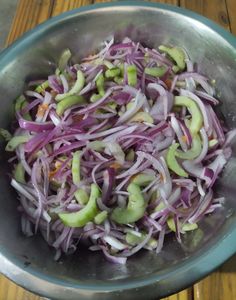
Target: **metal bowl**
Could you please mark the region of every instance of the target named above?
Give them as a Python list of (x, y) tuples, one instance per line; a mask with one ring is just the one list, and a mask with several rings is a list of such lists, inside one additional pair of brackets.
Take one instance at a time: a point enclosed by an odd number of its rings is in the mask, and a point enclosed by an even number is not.
[[(193, 283), (210, 272), (236, 252), (236, 203), (235, 199), (236, 189), (236, 145), (234, 145), (234, 153), (217, 185), (217, 193), (226, 197), (225, 207), (201, 222), (199, 230), (185, 235), (182, 244), (177, 243), (173, 237), (169, 237), (162, 252), (158, 255), (147, 251), (141, 252), (124, 266), (110, 264), (99, 254), (80, 249), (76, 255), (66, 257), (60, 263), (53, 261), (54, 251), (47, 246), (40, 236), (25, 238), (20, 231), (20, 221), (17, 206), (16, 194), (11, 189), (6, 175), (8, 171), (3, 143), (1, 146), (1, 164), (0, 187), (1, 192), (0, 229), (0, 271), (17, 283), (34, 292), (52, 299), (103, 299), (155, 299), (178, 291)], [(236, 127), (236, 83), (236, 39), (222, 28), (205, 18), (186, 10), (165, 5), (139, 2), (136, 1), (98, 5), (85, 7), (63, 14), (44, 23), (22, 37), (0, 55), (0, 127), (10, 126), (12, 115), (12, 102), (22, 91), (26, 81), (53, 72), (60, 53), (68, 46), (77, 57), (85, 55), (98, 48), (103, 40), (115, 35), (117, 41), (126, 36), (154, 48), (161, 43), (178, 45), (186, 48), (194, 61), (198, 62), (200, 72), (216, 80), (216, 84), (222, 104), (220, 109), (229, 127)]]

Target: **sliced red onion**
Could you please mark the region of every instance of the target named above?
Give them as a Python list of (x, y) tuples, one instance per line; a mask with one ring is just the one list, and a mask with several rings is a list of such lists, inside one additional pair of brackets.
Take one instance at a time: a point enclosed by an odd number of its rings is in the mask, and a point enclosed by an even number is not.
[(159, 96), (151, 110), (150, 113), (155, 119), (156, 115), (161, 115), (163, 114), (165, 121), (167, 117), (167, 116), (173, 105), (173, 95), (164, 89), (161, 85), (153, 83), (149, 83), (147, 87), (148, 90), (154, 90), (158, 92), (159, 94)]
[(112, 193), (113, 185), (115, 181), (115, 172), (113, 168), (108, 168), (108, 169), (104, 171), (103, 176), (102, 197), (102, 202), (106, 204), (109, 203), (110, 198)]
[(68, 237), (69, 231), (70, 233), (71, 228), (67, 227), (64, 227), (63, 231), (62, 232), (53, 244), (52, 246), (56, 248), (59, 248), (64, 240)]
[[(117, 132), (107, 135), (108, 136), (103, 139), (104, 142), (108, 142), (113, 141), (113, 142), (120, 138), (122, 136), (123, 136), (133, 133), (138, 127), (138, 125), (133, 125), (128, 127), (121, 130)], [(118, 127), (116, 128), (122, 128), (120, 127), (122, 126)]]
[(124, 164), (125, 158), (125, 154), (122, 149), (120, 145), (118, 143), (114, 142), (106, 142), (106, 144), (104, 152), (105, 153), (114, 157), (117, 162), (122, 166)]
[(145, 220), (147, 220), (148, 224), (149, 222), (151, 226), (152, 225), (155, 229), (156, 228), (157, 231), (161, 231), (163, 227), (164, 226), (162, 226), (156, 221), (152, 218), (148, 217), (146, 217)]
[(99, 152), (92, 150), (90, 150), (90, 151), (95, 158), (96, 158), (100, 161), (106, 162), (110, 160), (109, 159), (104, 157), (105, 156), (102, 156)]
[(196, 88), (196, 85), (194, 80), (192, 79), (194, 78), (189, 77), (191, 78), (186, 78), (185, 81), (186, 85), (186, 89), (191, 92), (194, 92)]
[(213, 178), (212, 179), (210, 185), (209, 183), (209, 187), (212, 187), (216, 180), (220, 172), (222, 172), (222, 171), (224, 167), (227, 162), (225, 157), (223, 153), (216, 157), (216, 158), (213, 162), (208, 165), (208, 168), (212, 170), (214, 174)]
[(205, 192), (203, 187), (201, 183), (201, 181), (198, 177), (197, 179), (197, 186), (199, 193), (201, 196), (205, 196)]
[(53, 129), (54, 128), (54, 124), (50, 122), (39, 123), (25, 120), (22, 118), (20, 119), (19, 120), (19, 125), (20, 127), (29, 131), (36, 132), (41, 132), (47, 130)]
[(177, 136), (179, 142), (183, 151), (187, 151), (188, 149), (187, 145), (184, 139), (183, 138), (184, 134), (183, 134), (182, 130), (178, 121), (174, 115), (171, 115), (171, 125)]
[(49, 86), (56, 92), (60, 94), (63, 93), (63, 88), (61, 84), (60, 84), (56, 75), (50, 75), (48, 78)]
[(121, 181), (122, 182), (118, 185), (117, 186), (115, 190), (118, 191), (120, 191), (123, 187), (124, 186), (125, 186), (130, 179), (131, 177), (131, 175), (127, 175), (127, 177)]
[(103, 237), (103, 240), (113, 248), (117, 250), (123, 250), (128, 248), (128, 246), (122, 243), (117, 239), (111, 236), (107, 235)]
[(69, 91), (69, 87), (68, 82), (66, 78), (62, 73), (60, 76), (60, 77), (63, 87), (63, 93), (67, 93)]
[(209, 103), (210, 104), (216, 105), (219, 104), (219, 100), (218, 100), (212, 96), (202, 91), (200, 91), (196, 90), (195, 93), (198, 96)]
[(167, 176), (169, 175), (166, 175), (166, 171), (163, 166), (159, 161), (158, 159), (151, 155), (147, 153), (145, 153), (141, 151), (137, 151), (136, 155), (142, 159), (147, 159), (153, 166), (163, 177), (164, 183), (167, 181)]
[(181, 190), (178, 186), (172, 193), (169, 198), (170, 199), (166, 199), (165, 194), (164, 196), (162, 190), (160, 190), (161, 195), (166, 208), (167, 209), (175, 214), (179, 214), (178, 210), (174, 207), (174, 204), (176, 204), (180, 198), (181, 194)]
[(132, 95), (131, 97), (130, 93), (124, 91), (120, 91), (122, 92), (119, 92), (112, 97), (116, 102), (117, 104), (122, 105), (129, 103), (132, 98)]
[(116, 175), (116, 179), (120, 179), (128, 176), (133, 175), (138, 172), (139, 171), (137, 171), (144, 159), (143, 157), (141, 158), (142, 157), (138, 157), (136, 161), (130, 169), (124, 172), (117, 176)]
[(21, 114), (23, 115), (31, 110), (35, 107), (39, 105), (41, 102), (41, 100), (40, 99), (36, 99), (31, 102), (32, 103), (27, 104), (27, 106), (21, 110)]
[(37, 202), (33, 195), (32, 195), (25, 189), (24, 188), (22, 185), (22, 184), (19, 183), (14, 179), (11, 180), (11, 185), (21, 194), (31, 201), (32, 203), (37, 204)]
[(147, 235), (144, 240), (130, 250), (124, 250), (121, 254), (122, 256), (127, 257), (131, 256), (139, 251), (147, 244), (150, 239), (152, 235), (153, 229), (151, 226)]
[(35, 97), (33, 98), (40, 99), (42, 102), (44, 100), (43, 96), (40, 94), (34, 91), (26, 91), (25, 94), (30, 97)]
[(152, 58), (156, 59), (156, 60), (165, 64), (172, 67), (173, 65), (173, 63), (155, 49), (151, 49), (145, 48), (145, 52)]
[(103, 252), (105, 256), (108, 261), (116, 264), (126, 264), (127, 258), (127, 257), (116, 256), (109, 254), (109, 253), (106, 249), (106, 248), (101, 246)]
[(78, 114), (83, 114), (93, 111), (103, 104), (114, 91), (117, 90), (121, 89), (122, 88), (118, 86), (119, 87), (114, 87), (107, 90), (104, 96), (102, 96), (99, 100), (94, 103), (87, 105), (85, 108), (78, 111)]
[(116, 126), (121, 124), (128, 120), (140, 110), (146, 101), (146, 96), (139, 91), (138, 91), (137, 95), (136, 95), (133, 107), (128, 110), (120, 117), (115, 125), (117, 125)]
[(24, 169), (28, 174), (29, 175), (31, 176), (31, 171), (32, 173), (31, 167), (30, 167), (28, 162), (26, 160), (24, 145), (21, 145), (17, 148), (19, 148), (18, 151), (18, 158), (20, 161)]
[(61, 154), (66, 154), (64, 153), (70, 152), (75, 149), (78, 149), (86, 145), (86, 142), (80, 141), (82, 142), (76, 142), (69, 144), (71, 145), (66, 145), (61, 147), (49, 156), (54, 157), (55, 157)]
[(191, 197), (191, 195), (192, 191), (186, 188), (182, 188), (181, 191), (180, 199), (181, 199), (186, 207), (190, 207), (191, 205), (191, 201), (190, 203)]
[(179, 119), (178, 120), (179, 124), (183, 132), (185, 137), (186, 137), (186, 142), (188, 146), (191, 146), (192, 142), (192, 137), (190, 131), (186, 125), (185, 122)]
[(75, 137), (77, 140), (84, 141), (93, 139), (97, 139), (101, 137), (108, 136), (109, 136), (114, 133), (121, 132), (125, 129), (126, 129), (126, 126), (117, 126), (119, 127), (110, 128), (112, 129), (104, 130), (104, 131), (92, 134), (76, 134)]
[(201, 197), (199, 205), (195, 211), (190, 217), (188, 220), (189, 223), (195, 223), (202, 217), (209, 207), (212, 201), (213, 193), (211, 189), (210, 188), (208, 192), (205, 196)]
[(178, 75), (175, 75), (172, 81), (170, 89), (170, 91), (172, 94), (175, 89), (176, 85), (176, 84), (178, 80)]
[(184, 168), (187, 172), (193, 176), (201, 179), (206, 181), (207, 186), (209, 186), (212, 180), (214, 173), (211, 169), (207, 167), (203, 167), (202, 164), (195, 164), (191, 161), (187, 161), (187, 160), (182, 163), (182, 164)]
[(101, 198), (98, 198), (97, 201), (98, 208), (102, 211), (112, 212), (111, 211), (111, 209), (105, 205)]

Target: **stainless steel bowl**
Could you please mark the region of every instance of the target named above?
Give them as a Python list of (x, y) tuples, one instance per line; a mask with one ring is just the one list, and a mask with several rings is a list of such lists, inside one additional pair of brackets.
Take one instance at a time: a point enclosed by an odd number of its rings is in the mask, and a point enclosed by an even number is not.
[[(77, 254), (66, 258), (60, 263), (53, 261), (54, 251), (47, 246), (40, 236), (25, 238), (20, 231), (19, 214), (16, 209), (17, 205), (16, 195), (10, 187), (7, 174), (8, 170), (3, 144), (1, 144), (1, 162), (0, 189), (1, 193), (0, 226), (0, 269), (2, 273), (29, 290), (52, 299), (124, 299), (152, 299), (165, 296), (184, 288), (210, 272), (236, 252), (236, 199), (236, 145), (234, 145), (234, 153), (217, 185), (217, 193), (226, 197), (225, 207), (203, 221), (198, 231), (185, 235), (181, 246), (171, 236), (166, 242), (164, 249), (159, 255), (144, 251), (128, 261), (126, 266), (113, 265), (104, 260), (101, 254), (79, 250)], [(64, 48), (68, 47), (75, 53), (75, 57), (83, 56), (98, 48), (102, 41), (114, 35), (118, 41), (126, 36), (155, 48), (159, 43), (179, 45), (186, 48), (194, 61), (198, 62), (200, 72), (216, 80), (216, 84), (222, 104), (221, 111), (229, 127), (236, 127), (236, 48), (236, 38), (214, 23), (192, 12), (171, 6), (133, 1), (91, 6), (69, 12), (48, 21), (25, 35), (0, 55), (0, 127), (10, 126), (12, 115), (12, 101), (20, 94), (28, 80), (53, 72), (59, 55)]]

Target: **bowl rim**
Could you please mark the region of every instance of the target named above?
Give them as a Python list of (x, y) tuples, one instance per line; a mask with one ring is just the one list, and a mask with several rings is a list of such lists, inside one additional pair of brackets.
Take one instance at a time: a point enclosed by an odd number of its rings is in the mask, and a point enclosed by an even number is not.
[[(168, 281), (167, 275), (150, 275), (145, 278), (141, 278), (134, 279), (131, 283), (123, 282), (102, 283), (98, 285), (94, 284), (88, 284), (68, 283), (67, 281), (47, 275), (30, 267), (26, 269), (25, 266), (9, 253), (5, 253), (4, 249), (0, 246), (0, 260), (1, 272), (15, 282), (37, 293), (47, 296), (55, 297), (60, 292), (61, 295), (68, 295), (69, 290), (74, 296), (80, 290), (90, 290), (91, 293), (102, 292), (111, 292), (119, 290), (127, 290), (140, 288), (154, 284), (158, 282), (160, 284), (165, 282), (165, 286)], [(46, 21), (24, 34), (0, 53), (0, 65), (6, 66), (10, 62), (13, 57), (26, 48), (29, 43), (33, 40), (39, 38), (42, 34), (62, 21), (78, 16), (81, 14), (113, 7), (135, 7), (145, 9), (154, 9), (179, 14), (192, 19), (201, 23), (219, 35), (234, 48), (236, 48), (236, 37), (226, 30), (214, 22), (192, 11), (172, 5), (157, 3), (138, 1), (120, 1), (122, 2), (100, 3), (81, 7), (61, 14)], [(194, 282), (207, 275), (230, 257), (236, 252), (236, 228), (235, 224), (231, 224), (228, 232), (224, 235), (222, 240), (213, 245), (205, 252), (198, 255), (191, 260), (182, 262), (177, 270), (170, 270), (168, 277), (175, 278), (182, 278), (175, 287), (171, 286), (168, 290), (161, 295), (162, 297), (175, 292), (190, 285)], [(28, 286), (16, 273), (21, 272), (27, 279), (36, 281), (34, 287)], [(43, 286), (49, 286), (50, 294), (44, 293), (42, 289), (37, 290), (36, 286)], [(188, 275), (197, 261), (198, 267), (189, 277)], [(56, 289), (57, 294), (53, 294)]]

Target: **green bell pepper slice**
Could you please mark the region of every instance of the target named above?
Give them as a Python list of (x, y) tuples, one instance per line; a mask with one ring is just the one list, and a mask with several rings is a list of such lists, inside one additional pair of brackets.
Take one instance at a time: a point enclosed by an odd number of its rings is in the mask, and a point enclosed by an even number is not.
[(169, 47), (162, 45), (160, 47), (159, 45), (159, 50), (165, 53), (166, 53), (176, 62), (177, 66), (180, 70), (184, 70), (186, 65), (185, 60), (185, 55), (184, 51), (180, 48), (174, 47)]
[(58, 63), (58, 69), (62, 72), (64, 71), (67, 65), (70, 58), (71, 58), (72, 54), (70, 50), (70, 48), (69, 50), (68, 48), (64, 50), (61, 55)]
[[(140, 237), (131, 232), (127, 232), (126, 235), (126, 241), (129, 245), (134, 246), (138, 245), (139, 244), (147, 237), (147, 233), (142, 232)], [(157, 247), (157, 240), (151, 237), (147, 244), (147, 246), (148, 246), (153, 249)]]
[(100, 100), (102, 96), (98, 94), (95, 93), (91, 95), (93, 96), (90, 97), (90, 102), (94, 103), (95, 102), (99, 100), (99, 98)]
[(139, 186), (146, 186), (155, 179), (155, 176), (143, 173), (140, 173), (138, 174), (132, 178), (131, 182)]
[(166, 73), (167, 69), (165, 66), (161, 66), (159, 67), (145, 68), (144, 73), (145, 71), (145, 74), (156, 77), (161, 77)]
[(89, 199), (89, 197), (86, 191), (82, 189), (78, 189), (74, 194), (74, 195), (76, 199), (79, 204), (84, 205), (88, 203)]
[(77, 73), (77, 78), (75, 83), (73, 87), (66, 93), (62, 94), (58, 94), (55, 98), (56, 101), (60, 101), (70, 96), (77, 94), (81, 91), (84, 86), (85, 82), (85, 78), (83, 72), (80, 70), (78, 70)]
[(38, 93), (41, 93), (45, 91), (45, 89), (49, 87), (49, 83), (48, 80), (44, 82), (36, 87), (35, 91)]
[(81, 96), (77, 95), (71, 95), (69, 96), (68, 96), (62, 100), (57, 104), (56, 111), (59, 116), (62, 116), (65, 111), (69, 108), (77, 104), (80, 104), (85, 103), (85, 99)]
[[(198, 227), (197, 223), (189, 223), (181, 224), (180, 222), (180, 230), (184, 232), (196, 230)], [(168, 226), (171, 231), (176, 232), (176, 229), (174, 220), (171, 216), (169, 219), (168, 217), (167, 224)]]
[[(25, 97), (23, 96), (25, 95), (22, 95), (18, 97), (15, 102), (15, 111), (16, 113), (19, 112), (25, 108), (28, 104)], [(24, 114), (23, 117), (26, 120), (31, 121), (32, 119), (29, 113), (30, 112), (28, 112)]]
[(121, 71), (119, 68), (114, 68), (106, 70), (105, 75), (106, 78), (113, 78), (120, 75)]
[(135, 65), (129, 65), (127, 68), (127, 69), (128, 85), (133, 86), (135, 86), (137, 83), (137, 69)]
[(73, 153), (72, 166), (72, 178), (73, 182), (75, 185), (79, 185), (80, 181), (80, 165), (81, 155), (81, 151), (77, 151)]
[(19, 145), (27, 142), (31, 137), (32, 136), (28, 136), (24, 135), (25, 136), (16, 136), (12, 137), (12, 138), (7, 144), (5, 150), (11, 152), (15, 150)]
[(193, 135), (197, 134), (202, 127), (203, 121), (202, 113), (201, 112), (196, 102), (193, 100), (185, 96), (176, 96), (174, 101), (174, 105), (179, 106), (186, 106), (189, 111), (192, 117), (191, 123), (190, 126), (190, 130)]
[(22, 164), (20, 163), (18, 163), (15, 167), (13, 175), (16, 181), (17, 181), (24, 184), (25, 182), (25, 170)]
[(192, 160), (199, 156), (201, 152), (202, 148), (202, 145), (201, 140), (198, 134), (196, 135), (195, 135), (192, 141), (192, 148), (188, 150), (185, 152), (178, 150), (176, 150), (176, 156), (182, 159)]
[(176, 151), (179, 146), (179, 144), (178, 143), (174, 143), (169, 147), (166, 158), (166, 161), (169, 168), (170, 169), (175, 173), (180, 176), (184, 177), (188, 177), (188, 175), (182, 167), (181, 167), (176, 159)]
[(100, 96), (104, 96), (105, 92), (104, 88), (104, 84), (105, 80), (103, 74), (100, 74), (96, 80), (96, 88), (97, 86), (98, 93)]
[(142, 218), (145, 212), (146, 206), (146, 204), (140, 188), (139, 186), (133, 183), (130, 183), (127, 189), (129, 193), (129, 199), (128, 204), (126, 208), (120, 208), (118, 207), (114, 209), (111, 215), (111, 219), (117, 223), (122, 224), (126, 224), (135, 222)]
[[(132, 122), (145, 122), (151, 124), (155, 123), (154, 122), (153, 118), (152, 117), (149, 113), (145, 112), (141, 112), (143, 111), (137, 113), (129, 120)], [(129, 105), (127, 105), (127, 108), (129, 108)], [(133, 103), (129, 103), (127, 104), (131, 104)]]
[(96, 216), (98, 212), (97, 203), (97, 199), (100, 195), (100, 191), (98, 186), (96, 184), (92, 184), (91, 187), (91, 191), (90, 195), (89, 200), (85, 207), (80, 210), (81, 211), (70, 213), (61, 213), (60, 212), (59, 217), (66, 226), (73, 227), (81, 227), (85, 226), (88, 222), (93, 221), (94, 217)]
[(216, 139), (211, 139), (213, 140), (209, 140), (208, 144), (209, 148), (211, 148), (217, 145), (218, 144), (218, 140)]
[(99, 225), (103, 223), (107, 218), (108, 217), (108, 213), (107, 211), (103, 211), (99, 213), (95, 216), (94, 220), (95, 224)]

